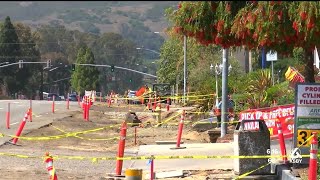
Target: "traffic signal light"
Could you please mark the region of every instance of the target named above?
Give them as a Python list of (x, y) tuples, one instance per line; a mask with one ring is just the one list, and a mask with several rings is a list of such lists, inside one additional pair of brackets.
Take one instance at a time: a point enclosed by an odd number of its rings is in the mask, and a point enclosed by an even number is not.
[(23, 68), (23, 60), (19, 60), (19, 69)]
[(51, 66), (51, 59), (48, 59), (47, 62), (47, 67), (45, 68), (50, 68)]
[(132, 81), (132, 79), (129, 79), (130, 84)]
[(73, 68), (71, 68), (73, 72), (74, 70), (75, 72), (75, 64), (71, 64), (73, 65), (71, 67)]
[(111, 65), (111, 72), (114, 72), (114, 65)]

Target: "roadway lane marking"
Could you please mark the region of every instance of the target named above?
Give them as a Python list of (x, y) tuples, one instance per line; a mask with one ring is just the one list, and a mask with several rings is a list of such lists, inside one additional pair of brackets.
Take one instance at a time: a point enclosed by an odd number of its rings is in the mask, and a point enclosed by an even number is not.
[(59, 109), (54, 110), (57, 111), (59, 111)]
[(15, 104), (20, 104), (22, 102), (15, 102), (17, 101), (13, 102)]
[(2, 108), (0, 108), (0, 109), (4, 109)]
[(41, 117), (43, 115), (37, 115), (34, 117)]
[(18, 122), (14, 122), (16, 123), (12, 123), (9, 125), (14, 125), (20, 123)]
[(25, 106), (21, 104), (18, 104), (20, 105), (16, 105), (19, 106)]

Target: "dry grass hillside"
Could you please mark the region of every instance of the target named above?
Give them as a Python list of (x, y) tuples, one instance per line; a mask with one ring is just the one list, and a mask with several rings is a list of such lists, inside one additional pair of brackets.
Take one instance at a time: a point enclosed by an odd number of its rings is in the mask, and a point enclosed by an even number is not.
[(164, 16), (164, 9), (171, 6), (172, 7), (176, 6), (177, 2), (171, 1), (139, 1), (130, 2), (128, 1), (108, 1), (96, 2), (98, 1), (91, 2), (87, 1), (69, 2), (62, 1), (54, 2), (10, 2), (0, 2), (0, 19), (4, 20), (5, 16), (10, 16), (13, 21), (19, 21), (28, 24), (34, 28), (42, 24), (58, 24), (66, 26), (68, 29), (84, 31), (90, 31), (93, 26), (99, 29), (99, 33), (110, 32), (115, 32), (119, 33), (121, 24), (128, 24), (134, 27), (141, 26), (141, 22), (146, 27), (145, 31), (163, 31), (163, 29), (167, 27), (167, 22)]

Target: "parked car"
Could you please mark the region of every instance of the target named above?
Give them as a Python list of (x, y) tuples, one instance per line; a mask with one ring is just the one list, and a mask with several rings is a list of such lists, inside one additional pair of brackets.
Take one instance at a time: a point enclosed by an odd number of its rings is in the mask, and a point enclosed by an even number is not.
[(75, 94), (70, 94), (68, 98), (70, 102), (71, 101), (78, 101), (77, 95)]
[(47, 97), (47, 100), (52, 101), (53, 100), (53, 96), (55, 96), (55, 101), (61, 101), (61, 99), (58, 94), (53, 93), (49, 93)]
[(136, 95), (136, 91), (129, 91), (128, 96), (129, 100), (128, 98), (128, 103), (131, 104), (139, 104), (140, 102)]
[(65, 96), (59, 96), (62, 101), (65, 101)]

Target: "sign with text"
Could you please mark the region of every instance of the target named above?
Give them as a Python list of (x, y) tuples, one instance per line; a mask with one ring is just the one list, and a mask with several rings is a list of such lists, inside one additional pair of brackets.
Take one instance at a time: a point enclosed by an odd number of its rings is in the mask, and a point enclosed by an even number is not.
[[(296, 108), (295, 114), (294, 143), (295, 147), (301, 149), (302, 154), (309, 154), (310, 144), (307, 140), (312, 134), (312, 132), (320, 132), (320, 83), (297, 83), (296, 86), (295, 102)], [(307, 164), (308, 160), (305, 158), (303, 158), (303, 164)]]
[(269, 61), (277, 61), (277, 52), (272, 53), (270, 50), (266, 55), (266, 60)]
[[(284, 134), (288, 134), (293, 133), (294, 127), (293, 118), (294, 120), (294, 104), (290, 104), (288, 105), (284, 105), (280, 106), (272, 107), (257, 109), (252, 109), (240, 112), (240, 116), (239, 120), (264, 120), (270, 132), (270, 136), (277, 135), (278, 133), (276, 125), (276, 120), (280, 121), (282, 126), (282, 130)], [(249, 122), (244, 124), (244, 129), (247, 130), (255, 130), (259, 129), (259, 123), (257, 122)]]
[(299, 83), (296, 87), (296, 103), (297, 109), (295, 119), (295, 123), (296, 129), (295, 133), (297, 138), (296, 143), (298, 144), (296, 145), (309, 144), (311, 143), (307, 143), (301, 142), (301, 139), (304, 139), (304, 137), (298, 138), (300, 137), (299, 133), (300, 133), (302, 137), (304, 134), (306, 138), (308, 138), (311, 131), (309, 130), (320, 130), (320, 84), (303, 84)]

